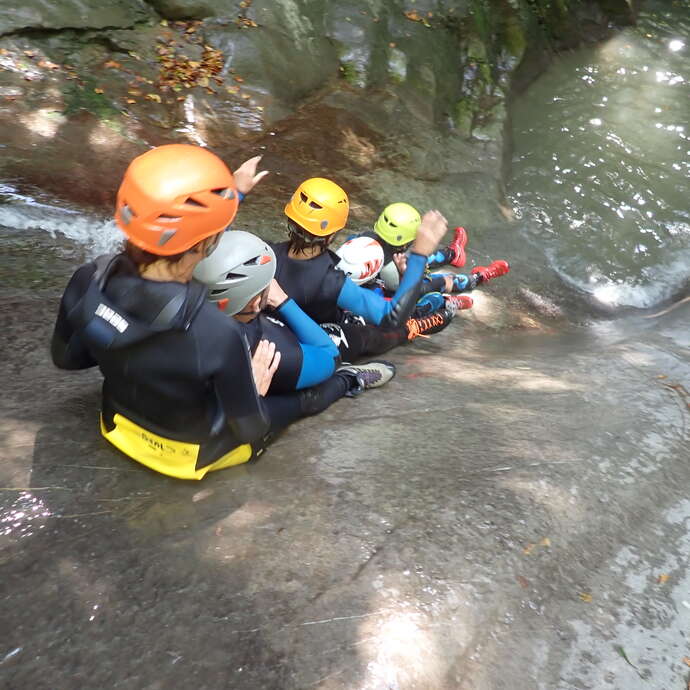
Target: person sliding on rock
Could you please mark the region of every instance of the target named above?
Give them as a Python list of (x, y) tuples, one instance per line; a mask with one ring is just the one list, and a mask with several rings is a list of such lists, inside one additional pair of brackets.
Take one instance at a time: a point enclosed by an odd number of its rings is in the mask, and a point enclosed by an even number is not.
[[(239, 323), (226, 317), (206, 299), (207, 288), (191, 278), (196, 265), (211, 253), (236, 213), (240, 197), (249, 192), (266, 173), (256, 173), (259, 157), (248, 160), (233, 175), (219, 158), (204, 148), (186, 145), (168, 145), (152, 149), (131, 161), (118, 192), (115, 220), (128, 239), (123, 252), (87, 263), (75, 271), (62, 298), (51, 345), (52, 362), (63, 369), (81, 369), (98, 366), (103, 374), (101, 432), (106, 439), (131, 458), (156, 471), (182, 479), (200, 479), (208, 472), (246, 462), (261, 453), (271, 435), (295, 420), (314, 411), (313, 389), (282, 395), (265, 397), (281, 359), (274, 343), (261, 339), (252, 356)], [(363, 385), (357, 372), (343, 372), (325, 380), (317, 397), (322, 406)]]
[[(262, 239), (244, 231), (231, 231), (223, 234), (214, 253), (200, 262), (194, 272), (194, 277), (207, 286), (209, 299), (223, 312), (238, 321), (253, 353), (263, 339), (274, 343), (281, 357), (268, 391), (269, 396), (308, 388), (327, 380), (334, 374), (349, 374), (358, 378), (359, 386), (353, 386), (346, 395), (352, 396), (367, 388), (379, 387), (391, 379), (395, 372), (394, 366), (387, 362), (372, 362), (355, 367), (350, 365), (339, 367), (341, 352), (327, 331), (314, 322), (281, 288), (275, 279), (276, 257), (271, 247)], [(344, 325), (339, 333), (344, 341), (357, 341), (355, 332), (372, 327), (358, 322)], [(317, 405), (318, 399), (312, 394), (312, 403)], [(408, 339), (406, 329), (401, 340)], [(344, 352), (351, 354), (345, 347)]]
[[(419, 212), (408, 203), (397, 202), (387, 206), (380, 215), (372, 230), (366, 231), (359, 236), (369, 237), (378, 241), (384, 252), (384, 262), (377, 281), (385, 295), (392, 294), (398, 287), (401, 277), (404, 273), (407, 261), (406, 253), (416, 236), (421, 220)], [(429, 256), (427, 262), (427, 271), (423, 280), (421, 294), (432, 293), (463, 293), (474, 289), (480, 284), (509, 272), (509, 266), (506, 261), (497, 260), (487, 267), (480, 266), (472, 268), (469, 275), (451, 273), (431, 273), (428, 269), (448, 264), (458, 268), (466, 264), (465, 247), (467, 243), (467, 234), (464, 228), (456, 226), (453, 240), (446, 248), (438, 250)], [(472, 307), (472, 300), (468, 297), (454, 298), (459, 309)], [(369, 284), (372, 288), (377, 286), (373, 280)]]
[(438, 211), (428, 211), (422, 220), (415, 240), (410, 249), (408, 269), (390, 300), (357, 285), (335, 267), (339, 259), (329, 248), (337, 232), (344, 228), (349, 214), (349, 200), (344, 190), (333, 181), (322, 178), (311, 178), (301, 184), (285, 207), (288, 223), (289, 241), (272, 245), (277, 259), (276, 279), (281, 286), (309, 316), (318, 323), (343, 324), (357, 317), (376, 328), (369, 329), (357, 355), (382, 353), (388, 349), (397, 341), (390, 332), (403, 328), (407, 328), (407, 337), (411, 339), (422, 333), (440, 330), (451, 321), (456, 310), (443, 308), (437, 312), (434, 322), (416, 322), (412, 316), (417, 301), (428, 256), (436, 251), (439, 242), (447, 230), (447, 221)]

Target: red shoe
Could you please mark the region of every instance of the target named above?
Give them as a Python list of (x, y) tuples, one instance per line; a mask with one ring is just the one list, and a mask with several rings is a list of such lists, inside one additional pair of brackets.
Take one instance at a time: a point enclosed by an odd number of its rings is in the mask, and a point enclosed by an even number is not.
[(463, 227), (456, 227), (454, 231), (455, 233), (453, 241), (449, 244), (449, 248), (454, 252), (454, 258), (450, 261), (450, 265), (457, 267), (461, 267), (465, 265), (466, 259), (465, 247), (468, 240), (467, 233)]
[(471, 274), (477, 275), (481, 278), (480, 282), (485, 282), (508, 273), (510, 269), (508, 262), (504, 260), (496, 260), (487, 267), (479, 266), (471, 269)]
[(446, 304), (451, 305), (457, 310), (462, 310), (471, 308), (473, 305), (473, 300), (471, 296), (465, 295), (449, 295), (445, 297), (446, 301)]

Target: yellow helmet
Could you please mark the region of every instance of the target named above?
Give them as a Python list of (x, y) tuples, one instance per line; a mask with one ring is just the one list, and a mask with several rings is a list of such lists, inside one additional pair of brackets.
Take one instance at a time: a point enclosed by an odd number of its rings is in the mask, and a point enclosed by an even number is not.
[(387, 206), (379, 217), (374, 226), (374, 230), (380, 238), (393, 247), (408, 245), (415, 239), (417, 231), (421, 223), (420, 213), (411, 205), (401, 202), (397, 202)]
[(321, 178), (310, 178), (302, 183), (297, 189), (288, 203), (285, 207), (285, 214), (312, 235), (323, 237), (333, 234), (344, 227), (347, 221), (349, 210), (349, 204), (347, 195), (343, 189), (335, 183), (327, 179)]

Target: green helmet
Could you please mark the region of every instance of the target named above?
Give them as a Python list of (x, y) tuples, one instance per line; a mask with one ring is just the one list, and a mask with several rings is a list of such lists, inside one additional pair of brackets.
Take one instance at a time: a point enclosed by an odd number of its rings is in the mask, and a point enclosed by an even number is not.
[(385, 208), (374, 225), (374, 231), (386, 243), (394, 247), (408, 245), (414, 240), (421, 221), (420, 213), (412, 206), (406, 203), (399, 202), (391, 204)]

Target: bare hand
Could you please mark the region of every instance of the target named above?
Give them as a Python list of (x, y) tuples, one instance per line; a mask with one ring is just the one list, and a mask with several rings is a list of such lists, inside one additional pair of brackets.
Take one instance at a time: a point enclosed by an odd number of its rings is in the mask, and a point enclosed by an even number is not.
[(261, 340), (258, 345), (252, 357), (252, 369), (255, 385), (259, 395), (265, 396), (269, 388), (273, 377), (279, 365), (281, 357), (280, 351), (276, 351), (275, 343), (265, 340)]
[(400, 276), (404, 275), (407, 265), (407, 255), (404, 253), (397, 253), (393, 255), (393, 260), (399, 272)]
[(434, 252), (448, 229), (447, 220), (438, 210), (431, 210), (424, 214), (413, 245), (411, 251), (424, 256), (428, 256)]
[(444, 276), (445, 284), (445, 288), (444, 292), (448, 293), (452, 293), (454, 285), (454, 278), (455, 278), (454, 274), (447, 274)]
[(268, 290), (267, 297), (267, 305), (273, 308), (276, 308), (282, 304), (288, 299), (288, 295), (283, 290), (275, 279), (272, 279), (267, 289)]
[(238, 191), (245, 195), (249, 193), (265, 176), (269, 174), (269, 171), (264, 171), (257, 173), (257, 168), (263, 156), (259, 155), (249, 159), (242, 164), (234, 173), (235, 182)]

